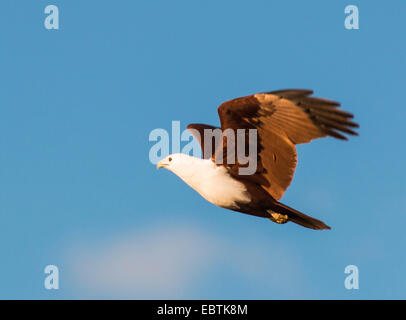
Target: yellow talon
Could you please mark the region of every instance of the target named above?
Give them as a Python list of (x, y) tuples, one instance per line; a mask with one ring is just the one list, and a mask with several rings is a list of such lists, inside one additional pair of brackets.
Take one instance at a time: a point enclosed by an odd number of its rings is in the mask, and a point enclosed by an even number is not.
[(287, 222), (288, 222), (288, 215), (287, 215), (276, 213), (272, 212), (274, 213), (271, 213), (271, 215), (274, 220), (274, 222), (278, 223), (279, 224), (283, 224)]

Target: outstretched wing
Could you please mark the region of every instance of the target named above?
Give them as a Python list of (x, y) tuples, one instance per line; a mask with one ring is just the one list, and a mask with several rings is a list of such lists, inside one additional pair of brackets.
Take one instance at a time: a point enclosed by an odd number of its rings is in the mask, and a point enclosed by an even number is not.
[[(326, 99), (310, 97), (313, 91), (307, 90), (294, 89), (261, 93), (231, 100), (222, 104), (218, 109), (222, 130), (231, 129), (235, 131), (239, 129), (257, 129), (257, 170), (253, 175), (245, 176), (240, 176), (238, 168), (242, 167), (237, 160), (235, 164), (227, 164), (225, 159), (223, 164), (229, 168), (231, 174), (258, 183), (277, 200), (281, 198), (291, 182), (297, 163), (297, 157), (295, 144), (306, 143), (317, 138), (331, 136), (339, 139), (348, 140), (343, 134), (358, 135), (351, 129), (359, 126), (350, 120), (354, 115), (339, 109), (339, 103)], [(227, 139), (223, 139), (223, 144), (219, 146), (224, 157), (227, 155)]]

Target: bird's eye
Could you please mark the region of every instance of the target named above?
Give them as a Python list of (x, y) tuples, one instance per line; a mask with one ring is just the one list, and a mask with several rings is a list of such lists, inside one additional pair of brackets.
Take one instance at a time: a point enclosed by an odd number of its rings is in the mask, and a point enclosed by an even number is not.
[(170, 156), (168, 159), (169, 162), (173, 160), (172, 159)]

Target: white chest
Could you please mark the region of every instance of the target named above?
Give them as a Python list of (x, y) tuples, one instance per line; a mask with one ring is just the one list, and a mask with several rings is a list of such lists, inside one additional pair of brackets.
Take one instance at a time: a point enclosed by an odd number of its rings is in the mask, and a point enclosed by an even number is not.
[(218, 206), (228, 208), (238, 208), (238, 203), (249, 203), (251, 200), (250, 196), (244, 184), (231, 177), (226, 168), (221, 166), (217, 166), (210, 160), (200, 160), (200, 162), (192, 167), (182, 172), (175, 172), (179, 177), (195, 190), (204, 198), (210, 202)]

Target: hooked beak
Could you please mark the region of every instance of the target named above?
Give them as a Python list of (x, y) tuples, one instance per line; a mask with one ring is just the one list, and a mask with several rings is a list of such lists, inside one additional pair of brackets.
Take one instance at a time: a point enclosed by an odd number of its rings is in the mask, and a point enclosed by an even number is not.
[(163, 162), (163, 160), (162, 160), (160, 161), (159, 161), (157, 165), (157, 169), (166, 167), (167, 165), (167, 164)]

